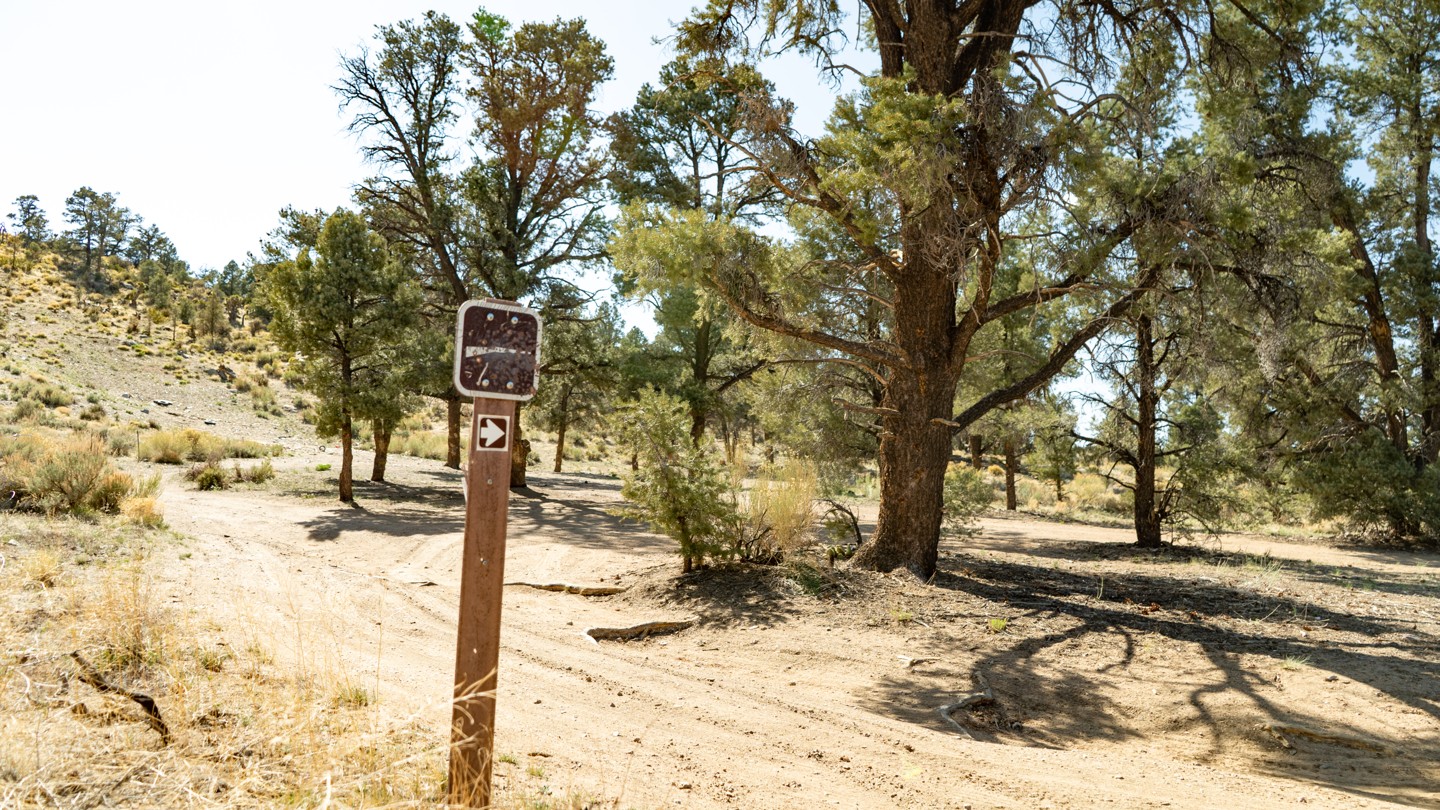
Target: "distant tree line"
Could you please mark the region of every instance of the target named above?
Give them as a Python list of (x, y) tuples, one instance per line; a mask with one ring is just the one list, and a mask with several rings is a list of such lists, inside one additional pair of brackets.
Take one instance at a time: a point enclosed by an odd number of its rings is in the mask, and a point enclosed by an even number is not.
[[(342, 383), (338, 417), (373, 419), (377, 436), (426, 397), (446, 403), (451, 467), (460, 464), (460, 396), (449, 387), (450, 337), (458, 304), (473, 297), (511, 298), (542, 310), (546, 321), (542, 390), (523, 418), (544, 428), (566, 437), (643, 401), (655, 433), (673, 444), (677, 412), (693, 452), (743, 460), (742, 448), (812, 461), (829, 493), (854, 488), (858, 472), (877, 471), (880, 516), (855, 565), (933, 575), (951, 493), (973, 493), (958, 462), (996, 471), (1012, 510), (1024, 476), (1042, 480), (1060, 502), (1086, 469), (1120, 495), (1142, 546), (1162, 545), (1166, 533), (1264, 520), (1340, 520), (1353, 531), (1434, 543), (1440, 532), (1440, 271), (1432, 241), (1440, 112), (1440, 12), (1382, 0), (1300, 5), (1277, 3), (1099, 6), (1069, 0), (864, 3), (853, 17), (830, 1), (714, 0), (677, 24), (674, 57), (625, 111), (603, 118), (593, 107), (613, 60), (580, 19), (514, 24), (482, 9), (462, 25), (438, 13), (379, 27), (373, 41), (342, 58), (335, 92), (374, 174), (356, 184), (353, 213), (286, 210), (258, 256), (207, 281), (240, 309), (274, 318), (277, 335), (314, 362), (317, 381), (359, 366), (371, 377)], [(861, 74), (854, 89), (838, 94), (823, 133), (801, 133), (764, 70), (782, 52), (806, 53), (826, 76)], [(108, 256), (141, 249), (115, 198), (81, 189), (66, 208), (68, 256), (88, 278)], [(25, 245), (49, 239), (43, 214), (21, 197), (11, 220)], [(343, 307), (305, 303), (325, 272), (356, 286)], [(635, 467), (689, 455), (651, 442), (632, 449)], [(620, 306), (648, 307), (654, 336), (622, 326)], [(324, 318), (340, 318), (323, 351), (302, 334)], [(350, 351), (369, 346), (382, 311), (394, 352)], [(636, 469), (654, 493), (685, 482)], [(511, 483), (523, 485), (528, 446), (518, 441)], [(695, 485), (708, 493), (721, 467), (706, 461)]]

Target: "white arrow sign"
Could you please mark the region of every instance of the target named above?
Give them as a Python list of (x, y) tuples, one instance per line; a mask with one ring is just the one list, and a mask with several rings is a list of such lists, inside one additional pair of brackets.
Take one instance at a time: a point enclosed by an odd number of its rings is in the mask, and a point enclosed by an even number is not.
[(487, 451), (505, 451), (509, 449), (509, 418), (501, 416), (483, 416), (480, 421), (475, 444), (476, 450)]

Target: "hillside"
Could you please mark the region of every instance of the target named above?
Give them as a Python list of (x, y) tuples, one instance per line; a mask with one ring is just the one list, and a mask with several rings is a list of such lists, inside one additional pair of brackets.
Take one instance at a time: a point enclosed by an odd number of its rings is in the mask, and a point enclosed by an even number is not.
[[(505, 591), (496, 771), (503, 807), (883, 808), (1440, 806), (1440, 556), (1238, 535), (1149, 554), (1130, 548), (1125, 530), (986, 516), (974, 537), (942, 543), (940, 573), (930, 584), (827, 566), (822, 555), (775, 566), (719, 565), (682, 578), (672, 543), (609, 514), (620, 498), (613, 465), (601, 453), (578, 473), (531, 473), (531, 490), (511, 497), (508, 581), (620, 586), (624, 592), (595, 598), (513, 585)], [(5, 649), (0, 652), (0, 806), (430, 806), (442, 794), (462, 526), (461, 477), (432, 459), (393, 456), (386, 485), (357, 480), (358, 509), (334, 502), (335, 449), (316, 439), (265, 337), (242, 335), (222, 350), (128, 331), (135, 314), (115, 299), (79, 299), (64, 277), (46, 264), (9, 282), (0, 366), (0, 435), (103, 430), (119, 468), (139, 479), (159, 473), (166, 529), (147, 529), (115, 516), (52, 519), (11, 510), (0, 516)], [(177, 427), (281, 446), (272, 480), (201, 492), (179, 466), (137, 460), (131, 439)], [(70, 653), (78, 650), (116, 684), (154, 697), (174, 739), (164, 747), (131, 702), (84, 685)], [(585, 630), (694, 619), (675, 635), (594, 641)], [(35, 406), (45, 385), (64, 393)], [(874, 520), (874, 502), (860, 503), (861, 519)], [(263, 460), (224, 461), (248, 470)]]

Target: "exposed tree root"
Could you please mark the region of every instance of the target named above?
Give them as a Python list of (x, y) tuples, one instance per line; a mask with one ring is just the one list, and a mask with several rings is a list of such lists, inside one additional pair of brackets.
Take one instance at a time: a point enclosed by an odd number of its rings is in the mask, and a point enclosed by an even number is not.
[(966, 737), (973, 740), (973, 736), (965, 726), (954, 719), (953, 714), (960, 710), (983, 705), (992, 704), (996, 701), (992, 689), (982, 673), (976, 672), (973, 677), (982, 690), (965, 695), (956, 701), (940, 707), (936, 710), (940, 717)]
[(628, 588), (616, 586), (584, 586), (561, 583), (534, 583), (518, 582), (506, 582), (505, 586), (520, 586), (549, 591), (561, 592), (586, 596), (599, 596), (612, 595), (624, 592)]
[(137, 703), (143, 710), (150, 726), (160, 734), (162, 745), (169, 745), (171, 738), (170, 731), (162, 718), (158, 707), (152, 698), (143, 694), (129, 691), (109, 684), (92, 664), (77, 652), (72, 652), (71, 657), (78, 663), (80, 680), (101, 692), (123, 696)]
[(677, 632), (695, 625), (695, 620), (685, 620), (683, 621), (662, 621), (648, 622), (624, 628), (604, 628), (600, 627), (590, 628), (585, 631), (585, 635), (598, 644), (598, 640), (629, 640)]
[(1261, 725), (1261, 729), (1279, 741), (1284, 748), (1294, 750), (1294, 745), (1286, 736), (1301, 737), (1319, 742), (1335, 744), (1356, 749), (1373, 751), (1387, 755), (1394, 753), (1390, 748), (1378, 742), (1354, 736), (1337, 734), (1321, 731), (1298, 725), (1266, 723)]

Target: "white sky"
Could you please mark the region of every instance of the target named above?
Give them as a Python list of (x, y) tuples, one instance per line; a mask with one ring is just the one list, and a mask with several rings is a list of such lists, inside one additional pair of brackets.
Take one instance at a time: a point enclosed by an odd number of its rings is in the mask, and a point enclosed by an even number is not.
[[(170, 236), (195, 271), (242, 259), (276, 223), (280, 207), (329, 208), (349, 204), (351, 187), (368, 173), (330, 87), (338, 80), (338, 57), (371, 40), (375, 25), (417, 17), (433, 7), (463, 24), (477, 8), (476, 3), (357, 0), (334, 2), (255, 0), (245, 3), (0, 0), (0, 212), (10, 213), (17, 195), (37, 194), (55, 230), (60, 230), (64, 198), (82, 185), (117, 194), (121, 203)], [(670, 35), (670, 22), (686, 15), (691, 2), (577, 2), (573, 0), (488, 0), (485, 7), (516, 22), (583, 16), (615, 60), (615, 78), (605, 86), (597, 106), (606, 113), (629, 106), (642, 83), (655, 80), (669, 53), (651, 39)], [(782, 93), (798, 101), (801, 131), (817, 133), (835, 98), (806, 61), (789, 59), (770, 75)]]

